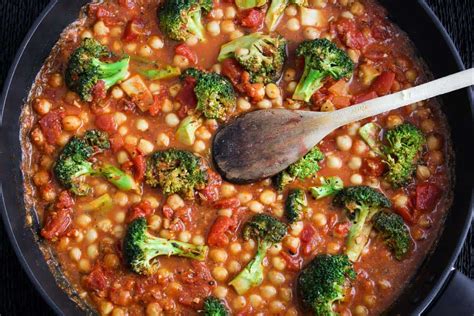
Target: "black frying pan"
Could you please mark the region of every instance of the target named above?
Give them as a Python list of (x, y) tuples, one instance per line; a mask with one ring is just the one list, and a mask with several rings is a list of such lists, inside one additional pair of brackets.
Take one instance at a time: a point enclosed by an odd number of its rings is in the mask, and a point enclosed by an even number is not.
[[(10, 72), (5, 84), (0, 106), (0, 207), (7, 232), (23, 267), (42, 296), (58, 314), (75, 315), (94, 312), (78, 300), (77, 294), (67, 295), (59, 285), (68, 288), (67, 281), (51, 272), (38, 245), (38, 224), (34, 216), (33, 229), (25, 228), (25, 205), (23, 199), (23, 181), (20, 166), (21, 155), (19, 118), (22, 106), (38, 71), (64, 28), (77, 18), (80, 8), (90, 0), (53, 0), (37, 20), (26, 37), (11, 67)], [(473, 103), (472, 88), (442, 96), (441, 100), (445, 105), (443, 109), (450, 123), (455, 153), (455, 174), (454, 203), (446, 219), (445, 226), (440, 236), (436, 247), (426, 259), (410, 284), (390, 309), (389, 314), (408, 315), (426, 313), (430, 315), (474, 315), (474, 282), (452, 268), (466, 237), (471, 221), (474, 204), (473, 194), (474, 170), (472, 151), (474, 136)], [(461, 60), (451, 40), (435, 15), (422, 0), (379, 0), (387, 8), (393, 21), (407, 33), (436, 78), (464, 69)], [(51, 259), (52, 270), (61, 271)]]

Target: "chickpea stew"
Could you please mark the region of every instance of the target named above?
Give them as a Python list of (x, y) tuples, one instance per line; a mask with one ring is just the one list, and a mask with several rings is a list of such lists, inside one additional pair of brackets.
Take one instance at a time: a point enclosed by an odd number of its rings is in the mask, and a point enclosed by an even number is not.
[(338, 128), (303, 157), (274, 178), (246, 185), (229, 184), (213, 169), (210, 143), (217, 128), (241, 113), (260, 109), (283, 108), (316, 111), (332, 111), (418, 84), (430, 77), (406, 36), (390, 22), (384, 9), (373, 0), (312, 0), (306, 1), (261, 0), (106, 0), (86, 5), (79, 19), (64, 31), (37, 78), (22, 116), (24, 133), (30, 136), (24, 144), (25, 188), (42, 222), (41, 239), (50, 247), (75, 292), (101, 315), (333, 315), (379, 315), (394, 302), (434, 243), (451, 202), (451, 152), (448, 127), (434, 99)]

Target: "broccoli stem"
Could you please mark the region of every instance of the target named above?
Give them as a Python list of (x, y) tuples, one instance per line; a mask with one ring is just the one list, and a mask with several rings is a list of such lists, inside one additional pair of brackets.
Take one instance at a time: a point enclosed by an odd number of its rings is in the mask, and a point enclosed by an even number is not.
[(93, 60), (93, 64), (94, 64), (98, 67), (101, 79), (105, 84), (105, 88), (108, 89), (114, 85), (119, 81), (125, 78), (128, 71), (129, 60), (130, 58), (128, 56), (114, 63), (109, 63), (101, 62), (100, 60), (96, 59)]
[(357, 261), (362, 251), (366, 244), (369, 237), (372, 225), (366, 222), (369, 220), (369, 209), (366, 207), (361, 207), (350, 229), (346, 247), (346, 254), (352, 262)]
[(201, 20), (201, 13), (202, 12), (198, 11), (191, 15), (191, 16), (188, 21), (187, 26), (191, 31), (191, 33), (193, 33), (197, 36), (199, 40), (204, 40), (204, 29)]
[(244, 294), (253, 287), (260, 285), (263, 281), (263, 261), (266, 255), (267, 250), (270, 248), (271, 244), (264, 242), (260, 242), (258, 246), (256, 254), (254, 257), (247, 265), (229, 284), (233, 286), (239, 295), (243, 295)]
[(325, 76), (325, 73), (320, 71), (311, 69), (309, 66), (305, 66), (304, 72), (297, 86), (293, 95), (293, 99), (308, 102), (313, 94), (322, 86), (322, 80)]
[(105, 165), (99, 169), (98, 174), (104, 177), (111, 183), (121, 190), (126, 191), (133, 190), (137, 189), (137, 185), (132, 177), (120, 169), (112, 165)]
[(82, 205), (81, 208), (82, 211), (95, 211), (100, 210), (105, 212), (111, 209), (113, 205), (113, 203), (112, 199), (108, 193), (106, 193), (87, 203)]
[(177, 255), (175, 256), (185, 257), (201, 261), (205, 259), (206, 253), (202, 248), (206, 246), (197, 246), (189, 243), (166, 239), (154, 236), (146, 232), (147, 239), (147, 243), (143, 247), (150, 261), (157, 256), (164, 256), (162, 255), (170, 256)]
[(278, 21), (283, 14), (283, 13), (289, 2), (289, 0), (272, 0), (269, 8), (267, 11), (265, 19), (265, 23), (269, 31), (274, 31), (277, 25)]

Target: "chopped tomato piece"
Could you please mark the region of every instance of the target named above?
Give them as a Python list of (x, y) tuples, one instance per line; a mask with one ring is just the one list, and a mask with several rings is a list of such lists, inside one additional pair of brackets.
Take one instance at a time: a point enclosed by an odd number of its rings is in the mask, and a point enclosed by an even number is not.
[(124, 141), (122, 136), (119, 134), (113, 134), (109, 139), (111, 144), (111, 148), (114, 153), (118, 152), (124, 145)]
[(186, 77), (184, 81), (184, 83), (177, 96), (176, 95), (176, 100), (181, 103), (182, 106), (187, 106), (190, 108), (195, 108), (197, 103), (197, 99), (194, 90), (196, 83), (195, 79), (190, 77)]
[(355, 96), (354, 99), (354, 104), (356, 104), (361, 103), (375, 98), (378, 96), (375, 91), (370, 91), (372, 92), (364, 93), (360, 94)]
[(262, 10), (256, 9), (248, 9), (250, 10), (245, 10), (240, 12), (239, 17), (240, 24), (244, 27), (249, 28), (258, 28), (263, 24), (264, 18), (264, 13)]
[(151, 205), (149, 201), (144, 200), (137, 204), (131, 207), (127, 215), (127, 222), (130, 222), (140, 217), (147, 217), (153, 214), (154, 210)]
[(232, 58), (228, 58), (228, 59), (223, 60), (221, 64), (222, 69), (221, 71), (222, 75), (226, 76), (236, 88), (240, 86), (242, 80), (242, 76), (243, 70), (236, 60)]
[(207, 241), (209, 246), (222, 247), (226, 246), (230, 242), (229, 238), (226, 234), (229, 230), (234, 224), (234, 221), (230, 218), (226, 216), (220, 216), (216, 218), (216, 219), (209, 232)]
[(400, 206), (394, 205), (393, 208), (395, 212), (403, 218), (405, 222), (409, 223), (413, 223), (414, 221), (414, 217), (409, 206)]
[(230, 198), (224, 199), (218, 201), (214, 203), (213, 207), (217, 209), (232, 208), (236, 208), (240, 206), (240, 202), (239, 198), (235, 197)]
[(57, 109), (50, 112), (44, 116), (39, 120), (39, 123), (41, 130), (45, 136), (46, 140), (49, 144), (55, 144), (57, 140), (61, 134), (62, 128), (62, 122), (61, 124), (62, 119), (65, 115), (63, 109)]
[(128, 22), (125, 28), (122, 38), (125, 41), (133, 41), (140, 37), (140, 36), (144, 36), (148, 35), (149, 32), (146, 31), (144, 22), (140, 19), (132, 19), (132, 20)]
[(341, 18), (336, 23), (336, 29), (342, 42), (344, 42), (346, 46), (356, 49), (361, 49), (365, 47), (368, 43), (368, 41), (362, 32), (357, 28), (356, 23), (352, 20), (345, 18)]
[(106, 96), (106, 92), (105, 83), (103, 80), (99, 80), (93, 87), (92, 90), (91, 95), (92, 93), (92, 100), (95, 102), (104, 99)]
[(417, 184), (416, 189), (416, 195), (415, 206), (417, 210), (426, 211), (433, 211), (437, 204), (442, 192), (440, 188), (436, 185), (428, 182)]
[(313, 238), (316, 233), (316, 229), (310, 224), (306, 224), (303, 229), (301, 233), (300, 238), (302, 242), (308, 242)]
[(363, 175), (370, 176), (378, 177), (384, 174), (386, 167), (385, 163), (380, 159), (378, 158), (373, 158), (367, 157), (363, 159), (361, 167), (361, 172)]
[(306, 256), (312, 253), (315, 249), (318, 242), (319, 236), (315, 233), (317, 232), (315, 228), (310, 224), (306, 224), (303, 229), (301, 233), (300, 238), (302, 242), (302, 254)]
[(187, 45), (183, 43), (178, 45), (175, 48), (175, 54), (183, 56), (188, 59), (189, 62), (193, 64), (197, 64), (198, 60), (198, 57), (196, 53)]
[(103, 291), (107, 289), (110, 285), (110, 279), (103, 267), (98, 264), (93, 268), (93, 269), (83, 280), (84, 286), (88, 289), (89, 289), (93, 291)]
[(350, 227), (350, 223), (348, 222), (339, 222), (341, 223), (337, 223), (334, 227), (334, 232), (337, 236), (344, 237), (348, 234)]
[(337, 108), (341, 108), (349, 106), (351, 103), (351, 97), (349, 96), (341, 96), (335, 95), (331, 97), (331, 101), (335, 107), (336, 106)]
[(336, 96), (347, 96), (348, 92), (348, 85), (346, 81), (342, 79), (340, 80), (338, 80), (335, 84), (331, 85), (328, 89), (328, 91)]
[(151, 116), (157, 116), (160, 112), (161, 111), (164, 100), (164, 98), (163, 96), (159, 94), (157, 94), (153, 95), (153, 97), (154, 102), (153, 103), (148, 110)]
[(49, 240), (63, 236), (64, 236), (72, 222), (71, 209), (59, 209), (61, 210), (51, 212), (47, 214), (46, 222), (42, 230), (41, 229), (41, 234), (44, 238)]
[(138, 182), (144, 181), (143, 180), (145, 175), (146, 165), (146, 161), (144, 157), (141, 153), (137, 153), (132, 159), (133, 165), (134, 175), (134, 179)]
[(113, 132), (117, 129), (117, 125), (114, 119), (114, 114), (110, 113), (106, 113), (106, 114), (97, 115), (95, 119), (95, 123), (98, 128), (104, 131), (109, 132)]
[(280, 254), (286, 262), (288, 270), (290, 271), (297, 272), (301, 270), (302, 265), (303, 261), (300, 257), (291, 255), (285, 251), (281, 251)]
[(199, 191), (200, 198), (208, 202), (213, 202), (218, 200), (219, 198), (219, 188), (222, 184), (222, 180), (220, 176), (215, 172), (209, 169), (208, 174), (208, 182), (205, 188)]
[(375, 91), (379, 96), (385, 95), (389, 93), (395, 79), (395, 73), (391, 72), (383, 72), (382, 74), (377, 77), (374, 81), (371, 86), (371, 90)]

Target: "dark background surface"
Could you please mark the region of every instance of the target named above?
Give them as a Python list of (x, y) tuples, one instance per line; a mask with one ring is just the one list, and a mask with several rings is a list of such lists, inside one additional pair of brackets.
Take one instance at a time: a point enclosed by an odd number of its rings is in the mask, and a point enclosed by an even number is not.
[[(0, 315), (51, 315), (52, 311), (38, 294), (22, 269), (9, 242), (2, 223), (0, 223)], [(48, 4), (49, 0), (0, 0), (0, 87), (2, 87), (8, 71), (16, 52), (28, 30), (44, 7)], [(473, 67), (474, 51), (474, 36), (472, 32), (474, 28), (474, 0), (426, 0), (440, 19), (453, 39), (455, 44), (459, 51), (466, 68)], [(457, 268), (474, 280), (474, 225), (471, 225), (471, 230), (457, 263)]]

